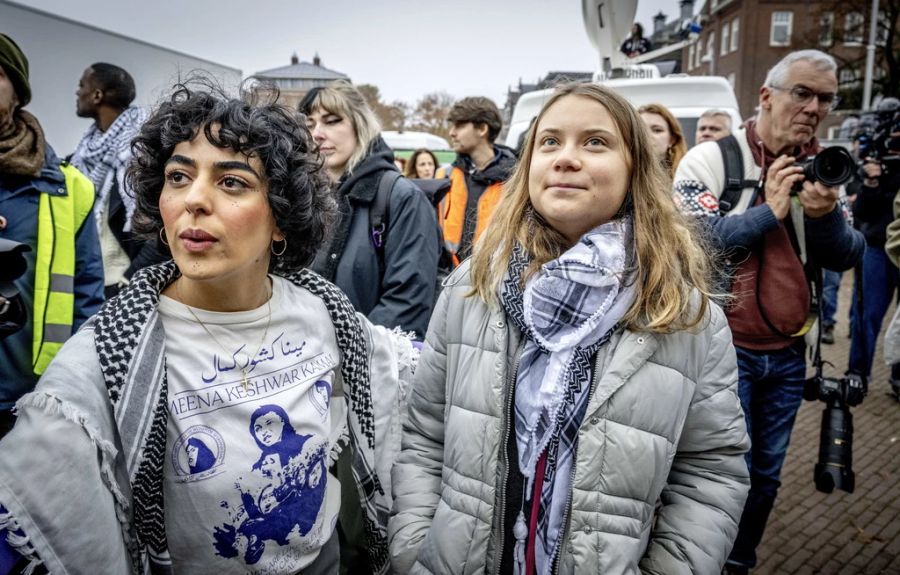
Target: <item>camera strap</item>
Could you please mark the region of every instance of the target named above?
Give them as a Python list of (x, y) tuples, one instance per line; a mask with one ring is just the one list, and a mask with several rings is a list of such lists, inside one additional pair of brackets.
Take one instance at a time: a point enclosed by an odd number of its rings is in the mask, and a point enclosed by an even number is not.
[[(760, 296), (760, 291), (756, 290), (756, 303), (761, 317), (768, 328), (774, 333), (785, 338), (795, 338), (805, 336), (819, 321), (820, 325), (822, 282), (821, 269), (809, 261), (805, 248), (805, 236), (802, 245), (794, 223), (795, 219), (793, 216), (785, 221), (786, 230), (794, 252), (800, 260), (802, 265), (809, 289), (810, 301), (806, 320), (801, 328), (795, 332), (790, 334), (784, 332), (775, 326), (768, 316)], [(758, 254), (759, 268), (761, 274), (764, 265), (765, 243), (765, 238), (761, 238), (761, 248)], [(801, 226), (802, 224), (802, 211), (801, 216)]]
[[(812, 350), (812, 363), (815, 369), (816, 377), (821, 379), (822, 375), (823, 362), (821, 354), (822, 340), (822, 330), (818, 329), (816, 334), (815, 345)], [(813, 272), (814, 276), (814, 280), (818, 286), (823, 286), (822, 268), (816, 268)], [(818, 306), (817, 313), (817, 318), (821, 327), (822, 321), (821, 315), (822, 311), (821, 306)]]

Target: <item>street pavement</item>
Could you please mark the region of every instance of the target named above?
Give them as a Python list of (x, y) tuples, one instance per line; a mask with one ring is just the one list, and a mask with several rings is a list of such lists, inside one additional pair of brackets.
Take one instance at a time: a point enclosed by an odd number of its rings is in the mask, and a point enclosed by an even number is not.
[[(810, 574), (900, 574), (900, 404), (889, 392), (889, 369), (883, 362), (882, 344), (884, 332), (894, 312), (893, 306), (886, 317), (878, 343), (868, 395), (862, 404), (852, 409), (854, 429), (853, 448), (853, 469), (856, 475), (856, 489), (852, 495), (839, 490), (827, 495), (816, 490), (813, 481), (813, 470), (818, 457), (820, 428), (824, 403), (804, 401), (797, 418), (782, 475), (782, 485), (762, 543), (758, 549), (759, 564), (753, 575)], [(826, 367), (826, 375), (840, 377), (846, 369), (850, 350), (848, 313), (851, 296), (852, 272), (844, 274), (840, 295), (834, 345), (823, 345), (823, 357), (834, 365)]]

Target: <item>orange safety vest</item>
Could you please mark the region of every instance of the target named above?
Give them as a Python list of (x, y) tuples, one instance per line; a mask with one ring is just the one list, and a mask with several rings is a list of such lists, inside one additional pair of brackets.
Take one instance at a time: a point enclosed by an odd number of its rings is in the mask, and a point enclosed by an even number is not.
[[(460, 261), (458, 255), (465, 223), (468, 192), (464, 173), (460, 168), (454, 167), (450, 174), (451, 188), (440, 204), (438, 210), (438, 221), (443, 233), (445, 247), (451, 255), (454, 267), (459, 265)], [(497, 182), (487, 186), (477, 203), (476, 226), (473, 239), (473, 243), (480, 237), (501, 197), (502, 191), (502, 182)]]

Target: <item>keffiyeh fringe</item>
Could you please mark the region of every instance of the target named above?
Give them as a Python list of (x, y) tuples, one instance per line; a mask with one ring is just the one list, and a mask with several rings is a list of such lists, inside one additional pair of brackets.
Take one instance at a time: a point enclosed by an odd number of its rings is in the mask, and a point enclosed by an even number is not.
[(53, 395), (40, 392), (33, 392), (22, 397), (15, 406), (16, 413), (25, 408), (32, 408), (40, 410), (51, 416), (61, 417), (80, 427), (100, 454), (100, 474), (104, 484), (112, 494), (114, 498), (116, 516), (121, 526), (123, 539), (132, 559), (133, 565), (138, 566), (139, 551), (131, 530), (131, 526), (128, 516), (129, 503), (116, 480), (113, 468), (118, 451), (112, 443), (100, 437), (98, 431), (89, 422), (87, 415)]

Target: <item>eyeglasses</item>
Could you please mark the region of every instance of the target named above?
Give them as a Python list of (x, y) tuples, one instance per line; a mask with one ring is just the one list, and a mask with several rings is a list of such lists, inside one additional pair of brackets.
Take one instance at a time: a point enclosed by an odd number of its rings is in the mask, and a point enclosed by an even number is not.
[(818, 106), (821, 110), (830, 111), (835, 109), (840, 102), (840, 97), (836, 94), (831, 92), (819, 93), (802, 86), (795, 86), (788, 88), (773, 85), (768, 87), (776, 90), (789, 91), (793, 102), (798, 105), (805, 106), (815, 97), (818, 102)]

